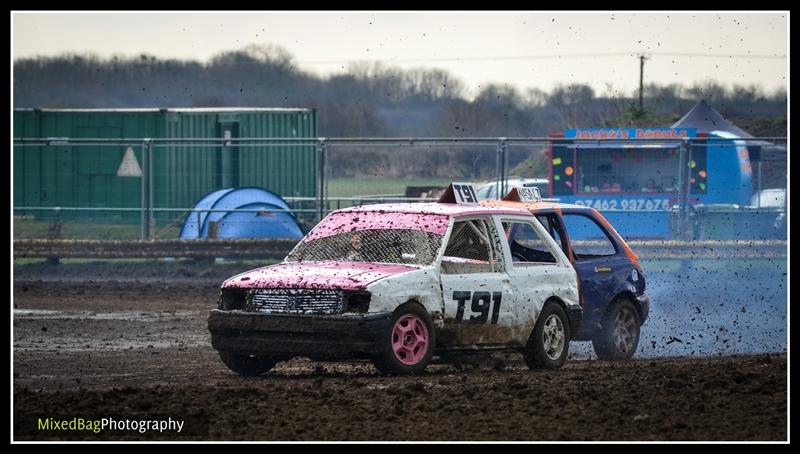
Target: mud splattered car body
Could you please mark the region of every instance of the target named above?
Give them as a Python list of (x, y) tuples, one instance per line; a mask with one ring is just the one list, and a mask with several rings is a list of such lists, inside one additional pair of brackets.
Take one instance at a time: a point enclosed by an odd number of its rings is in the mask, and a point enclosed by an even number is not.
[[(639, 341), (641, 327), (648, 317), (651, 301), (646, 292), (645, 277), (635, 253), (600, 212), (590, 207), (543, 201), (534, 191), (513, 189), (501, 200), (489, 200), (481, 201), (482, 206), (524, 209), (535, 215), (574, 265), (580, 279), (580, 298), (584, 313), (581, 329), (573, 332), (574, 340), (592, 341), (598, 357), (611, 360), (628, 359), (634, 355)], [(535, 252), (516, 245), (511, 239), (512, 256), (524, 256)]]
[[(527, 210), (450, 203), (378, 204), (333, 211), (298, 244), (282, 263), (258, 269), (232, 277), (223, 283), (218, 309), (211, 311), (209, 322), (213, 345), (231, 369), (250, 376), (263, 373), (278, 361), (301, 355), (314, 359), (371, 358), (382, 372), (411, 373), (422, 370), (434, 353), (497, 349), (523, 350), (531, 367), (560, 367), (565, 359), (571, 330), (577, 330), (582, 314), (578, 299), (577, 274), (568, 259), (538, 221)], [(514, 263), (503, 231), (511, 223), (533, 231), (556, 258), (554, 263)], [(548, 314), (548, 325), (536, 322)]]

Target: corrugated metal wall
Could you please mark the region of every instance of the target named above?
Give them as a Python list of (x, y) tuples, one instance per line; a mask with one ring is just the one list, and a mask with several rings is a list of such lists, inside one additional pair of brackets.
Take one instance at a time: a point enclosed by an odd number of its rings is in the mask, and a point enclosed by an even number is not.
[[(182, 144), (153, 147), (154, 191), (153, 195), (154, 207), (161, 208), (191, 208), (204, 194), (223, 187), (218, 185), (218, 175), (220, 171), (217, 160), (219, 146), (186, 146)], [(165, 138), (219, 138), (217, 122), (218, 118), (217, 113), (182, 113), (168, 112), (164, 119), (166, 130)], [(177, 217), (174, 212), (171, 217)]]
[[(139, 109), (104, 111), (74, 110), (14, 110), (14, 138), (66, 137), (79, 138), (223, 138), (228, 130), (231, 138), (317, 137), (316, 111), (309, 109), (175, 109), (168, 110)], [(225, 187), (259, 186), (283, 196), (314, 196), (316, 192), (316, 152), (313, 146), (256, 147), (177, 144), (153, 147), (153, 201), (156, 208), (191, 208), (197, 200), (207, 193)], [(139, 207), (141, 202), (141, 178), (115, 176), (126, 151), (126, 146), (52, 146), (48, 147), (14, 147), (14, 206)], [(106, 215), (134, 220), (139, 218), (135, 212), (123, 215), (119, 212)], [(139, 164), (143, 165), (141, 144), (132, 147)], [(178, 217), (177, 213), (159, 215), (161, 219)], [(82, 212), (76, 216), (98, 217)]]
[[(140, 206), (141, 178), (117, 177), (116, 172), (128, 147), (119, 145), (107, 146), (83, 146), (14, 147), (14, 206), (44, 206), (116, 208), (134, 208)], [(113, 138), (153, 136), (157, 134), (158, 120), (158, 111), (136, 112), (112, 112), (57, 110), (16, 110), (14, 114), (14, 137), (38, 138), (46, 137), (93, 138)], [(63, 217), (105, 218), (110, 217), (137, 219), (138, 213), (96, 212), (64, 212)], [(141, 147), (133, 146), (136, 159), (141, 163)]]
[[(262, 147), (240, 148), (238, 155), (239, 186), (255, 186), (280, 188), (280, 191), (272, 190), (283, 196), (314, 196), (316, 191), (316, 151), (314, 146), (284, 146), (280, 147)], [(266, 117), (250, 113), (240, 115), (239, 132), (241, 137), (249, 138), (256, 137), (290, 137), (295, 138), (316, 137), (317, 131), (316, 116), (311, 112), (294, 112)]]
[[(41, 204), (41, 152), (40, 147), (19, 147), (15, 146), (13, 150), (14, 165), (13, 174), (13, 200), (14, 206), (29, 206)], [(21, 111), (15, 111), (13, 117), (13, 137), (41, 137), (38, 117)]]

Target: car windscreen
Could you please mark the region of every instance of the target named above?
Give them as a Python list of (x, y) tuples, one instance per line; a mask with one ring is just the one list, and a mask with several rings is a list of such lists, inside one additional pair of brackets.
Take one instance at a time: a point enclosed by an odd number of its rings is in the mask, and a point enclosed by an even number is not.
[(288, 262), (311, 261), (373, 262), (419, 265), (430, 265), (434, 260), (441, 245), (443, 235), (437, 233), (407, 229), (366, 229), (364, 230), (355, 230), (305, 241), (299, 244), (286, 258)]

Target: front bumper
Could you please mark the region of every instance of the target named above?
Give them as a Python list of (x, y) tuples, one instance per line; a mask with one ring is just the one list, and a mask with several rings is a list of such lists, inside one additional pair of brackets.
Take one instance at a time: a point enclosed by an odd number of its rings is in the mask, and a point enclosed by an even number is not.
[(642, 325), (647, 318), (649, 314), (651, 301), (650, 296), (644, 293), (636, 297), (637, 302), (640, 309), (640, 321)]
[(288, 358), (295, 356), (302, 356), (319, 359), (368, 358), (385, 351), (388, 345), (391, 313), (340, 315), (296, 315), (268, 314), (239, 311), (227, 311), (216, 309), (211, 311), (208, 321), (208, 328), (211, 334), (212, 346), (217, 350), (240, 354), (249, 354)]

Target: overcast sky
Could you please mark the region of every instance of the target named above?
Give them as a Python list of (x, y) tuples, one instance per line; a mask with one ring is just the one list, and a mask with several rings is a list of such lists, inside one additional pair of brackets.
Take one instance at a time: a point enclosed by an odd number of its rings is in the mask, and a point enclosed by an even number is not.
[(725, 84), (758, 85), (770, 92), (787, 86), (788, 12), (698, 13), (632, 13), (482, 12), (357, 13), (349, 12), (291, 13), (278, 12), (214, 13), (69, 13), (63, 14), (17, 13), (13, 15), (13, 58), (69, 53), (91, 53), (102, 56), (147, 54), (164, 57), (205, 61), (218, 52), (243, 48), (250, 44), (276, 44), (292, 53), (300, 68), (323, 76), (343, 71), (349, 61), (378, 60), (405, 68), (433, 67), (447, 70), (462, 80), (471, 95), (488, 83), (511, 84), (521, 89), (532, 88), (547, 90), (558, 84), (586, 83), (602, 93), (609, 85), (630, 95), (639, 83), (639, 53), (647, 54), (645, 82), (689, 84), (713, 79)]

